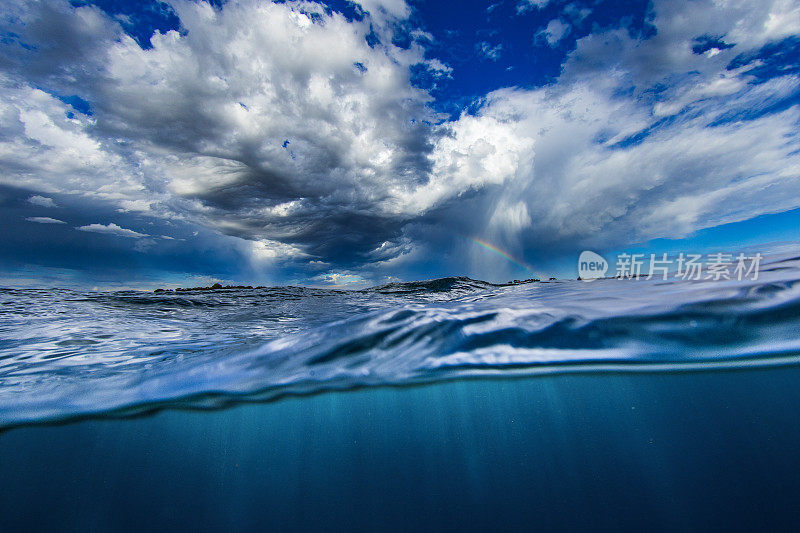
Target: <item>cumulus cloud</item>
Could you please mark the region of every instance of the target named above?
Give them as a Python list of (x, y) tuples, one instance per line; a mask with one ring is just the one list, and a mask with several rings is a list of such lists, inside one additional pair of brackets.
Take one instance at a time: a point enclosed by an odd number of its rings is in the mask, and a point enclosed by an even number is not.
[(81, 231), (98, 233), (114, 235), (122, 237), (135, 238), (149, 237), (147, 234), (136, 232), (136, 231), (121, 227), (114, 223), (111, 223), (104, 225), (98, 223), (94, 223), (76, 228)]
[[(696, 230), (800, 206), (800, 199), (794, 191), (800, 184), (800, 139), (796, 133), (800, 110), (790, 99), (798, 93), (800, 80), (791, 72), (756, 82), (748, 73), (758, 61), (733, 69), (726, 68), (737, 54), (772, 42), (766, 28), (774, 10), (785, 15), (785, 2), (743, 8), (708, 2), (698, 20), (687, 23), (685, 14), (675, 2), (654, 2), (656, 36), (643, 41), (620, 29), (580, 39), (557, 84), (533, 90), (505, 89), (491, 93), (477, 112), (466, 114), (450, 125), (450, 135), (437, 141), (433, 176), (421, 198), (437, 197), (443, 212), (453, 196), (481, 190), (466, 218), (450, 210), (445, 218), (435, 217), (436, 224), (452, 224), (451, 231), (473, 230), (519, 254), (541, 255), (560, 248), (619, 246), (658, 237), (681, 238)], [(727, 49), (712, 58), (691, 51), (695, 38), (723, 28), (727, 39), (748, 45)], [(486, 214), (475, 224), (474, 212)]]
[(60, 220), (49, 217), (25, 217), (27, 221), (36, 223), (45, 224), (66, 224), (65, 222)]
[[(372, 268), (387, 270), (430, 258), (430, 250), (446, 251), (449, 271), (479, 257), (444, 240), (479, 234), (523, 256), (592, 243), (612, 247), (655, 237), (678, 237), (704, 227), (798, 207), (798, 106), (784, 103), (799, 91), (797, 74), (777, 72), (767, 80), (755, 78), (760, 48), (800, 33), (800, 9), (790, 0), (744, 3), (654, 1), (651, 8), (656, 32), (642, 37), (623, 26), (579, 39), (557, 80), (545, 87), (495, 90), (457, 119), (446, 122), (432, 110), (431, 95), (411, 84), (411, 68), (418, 64), (442, 77), (452, 76), (452, 68), (426, 54), (427, 33), (412, 31), (408, 46), (393, 45), (392, 34), (412, 13), (403, 0), (361, 0), (364, 19), (350, 20), (313, 2), (234, 0), (217, 9), (204, 2), (172, 0), (182, 31), (155, 32), (146, 50), (97, 8), (60, 2), (9, 2), (0, 62), (0, 182), (45, 194), (68, 194), (116, 204), (118, 211), (182, 222), (241, 239), (240, 251), (256, 265), (284, 261), (313, 268), (320, 279), (338, 283)], [(110, 223), (85, 225), (77, 229), (137, 238), (148, 236)], [(567, 23), (554, 18), (541, 33), (554, 46), (570, 31)], [(703, 37), (725, 40), (712, 54), (692, 50)], [(503, 48), (483, 41), (476, 48), (486, 59), (497, 60)], [(589, 13), (567, 9), (565, 16), (576, 24)], [(525, 0), (524, 9), (544, 7), (548, 2)]]
[[(580, 240), (606, 245), (661, 236), (681, 237), (699, 228), (797, 207), (800, 200), (790, 191), (797, 186), (800, 142), (793, 133), (800, 114), (795, 108), (742, 123), (736, 122), (709, 127), (722, 111), (713, 100), (703, 103), (701, 112), (655, 129), (639, 142), (626, 143), (653, 124), (648, 107), (614, 97), (615, 84), (609, 83), (605, 88), (583, 83), (559, 94), (547, 90), (529, 91), (504, 90), (489, 96), (489, 103), (476, 117), (463, 118), (455, 128), (455, 141), (463, 146), (459, 169), (475, 169), (463, 176), (452, 175), (450, 187), (503, 185), (494, 193), (492, 221), (522, 200), (530, 216), (518, 217), (537, 224), (512, 222), (496, 228), (503, 241), (527, 229), (527, 247)], [(487, 176), (479, 182), (470, 182), (470, 176)], [(474, 139), (474, 131), (485, 132), (478, 140)], [(738, 98), (748, 99), (747, 89)], [(451, 148), (447, 153), (460, 152)]]
[[(20, 9), (24, 26), (16, 29), (23, 39), (47, 43), (48, 59), (59, 66), (45, 71), (30, 66), (40, 59), (37, 50), (14, 49), (14, 56), (27, 56), (10, 71), (18, 76), (6, 79), (4, 110), (13, 131), (4, 132), (8, 149), (0, 164), (14, 171), (5, 174), (33, 188), (117, 198), (122, 208), (142, 204), (155, 211), (166, 204), (199, 223), (245, 239), (275, 239), (324, 251), (339, 236), (351, 245), (339, 248), (343, 255), (358, 253), (387, 238), (397, 193), (424, 181), (428, 170), (427, 150), (433, 113), (427, 108), (428, 95), (410, 84), (409, 65), (425, 62), (421, 45), (401, 49), (387, 42), (371, 46), (366, 38), (374, 28), (370, 19), (355, 22), (308, 2), (269, 3), (245, 0), (228, 4), (221, 11), (201, 2), (172, 2), (185, 31), (154, 34), (146, 51), (109, 21), (99, 22), (95, 8), (71, 8), (65, 3)], [(22, 80), (47, 80), (60, 94), (76, 93), (91, 103), (94, 115), (68, 114), (64, 103)], [(403, 18), (408, 13), (403, 1), (362, 2), (366, 10)], [(97, 34), (86, 44), (56, 60), (57, 51), (84, 37), (83, 21), (89, 20)], [(428, 66), (446, 76), (450, 68), (437, 61), (428, 61)], [(294, 217), (282, 216), (279, 205), (292, 203)], [(43, 32), (59, 22), (63, 30), (52, 35)]]

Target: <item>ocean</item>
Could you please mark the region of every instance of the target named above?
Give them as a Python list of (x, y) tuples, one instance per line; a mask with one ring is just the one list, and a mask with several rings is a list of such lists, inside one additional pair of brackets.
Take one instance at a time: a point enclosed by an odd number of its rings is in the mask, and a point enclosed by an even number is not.
[(786, 255), (766, 261), (756, 281), (625, 280), (557, 281), (501, 286), (460, 277), (396, 284), (358, 291), (290, 287), (167, 293), (0, 289), (0, 530), (106, 531), (177, 530), (203, 531), (636, 530), (798, 529), (800, 518), (800, 258)]

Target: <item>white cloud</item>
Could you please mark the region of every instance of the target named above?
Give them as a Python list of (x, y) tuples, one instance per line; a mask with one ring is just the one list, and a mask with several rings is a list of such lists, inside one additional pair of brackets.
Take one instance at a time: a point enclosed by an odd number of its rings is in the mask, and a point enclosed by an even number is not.
[(354, 3), (361, 5), (364, 10), (368, 12), (374, 17), (388, 17), (401, 20), (409, 17), (411, 12), (410, 8), (404, 0), (354, 0)]
[(521, 0), (517, 5), (517, 13), (521, 14), (535, 9), (543, 9), (549, 4), (551, 0)]
[(569, 33), (571, 26), (558, 19), (552, 19), (545, 28), (537, 32), (537, 38), (542, 38), (551, 46), (556, 46), (561, 39)]
[(763, 23), (763, 35), (769, 39), (774, 40), (794, 35), (800, 34), (800, 5), (794, 0), (779, 0), (772, 3), (771, 9), (768, 12), (766, 19)]
[[(566, 66), (568, 76), (576, 78), (615, 68), (623, 70), (630, 76), (628, 81), (642, 88), (691, 72), (696, 72), (702, 75), (715, 75), (724, 70), (732, 58), (745, 51), (757, 49), (767, 43), (800, 33), (800, 9), (790, 0), (767, 0), (759, 2), (724, 2), (712, 0), (700, 0), (690, 6), (684, 3), (667, 0), (655, 0), (652, 6), (654, 17), (652, 23), (658, 31), (644, 41), (630, 37), (627, 27), (593, 34), (580, 40), (577, 50), (572, 54)], [(717, 35), (734, 46), (709, 57), (695, 54), (691, 51), (696, 38)], [(778, 19), (785, 23), (779, 28), (770, 26), (769, 21)]]
[(279, 259), (291, 259), (308, 256), (302, 250), (297, 247), (276, 241), (266, 240), (252, 241), (250, 250), (254, 259), (261, 261), (267, 260), (268, 261)]
[(438, 59), (434, 58), (425, 61), (424, 63), (428, 70), (434, 73), (436, 76), (448, 78), (452, 78), (453, 69)]
[(137, 238), (148, 237), (148, 235), (125, 228), (123, 228), (114, 223), (111, 223), (104, 225), (97, 223), (87, 225), (76, 228), (81, 231), (107, 234), (131, 238)]
[(65, 222), (60, 220), (49, 217), (27, 217), (25, 220), (36, 223), (45, 224), (65, 224)]
[[(477, 113), (464, 114), (436, 144), (432, 181), (409, 196), (408, 204), (422, 210), (473, 190), (482, 192), (470, 207), (470, 217), (449, 215), (450, 232), (472, 227), (513, 253), (540, 253), (560, 246), (621, 246), (658, 237), (677, 238), (703, 228), (800, 207), (800, 138), (797, 134), (800, 109), (796, 104), (780, 112), (764, 112), (800, 90), (800, 78), (787, 74), (759, 84), (752, 84), (746, 68), (730, 71), (725, 68), (735, 54), (748, 50), (738, 45), (736, 53), (725, 49), (712, 58), (692, 53), (691, 46), (697, 36), (711, 34), (719, 21), (753, 46), (763, 45), (767, 38), (761, 26), (778, 3), (746, 9), (711, 3), (698, 20), (689, 20), (675, 2), (655, 2), (657, 36), (642, 42), (625, 31), (614, 30), (580, 40), (557, 84), (536, 90), (504, 89), (491, 93)], [(671, 122), (659, 123), (664, 116), (672, 117)]]
[[(139, 172), (119, 155), (104, 148), (101, 142), (95, 139), (90, 132), (94, 124), (88, 116), (68, 118), (68, 106), (54, 97), (0, 72), (0, 118), (0, 183), (37, 190), (44, 193), (89, 194), (96, 197), (126, 199), (144, 189)], [(34, 195), (28, 201), (33, 204), (45, 207), (55, 207), (55, 201), (43, 195)]]
[(53, 199), (51, 198), (38, 195), (34, 195), (29, 197), (27, 201), (31, 204), (43, 207), (57, 207), (57, 205)]
[(312, 281), (331, 287), (338, 288), (350, 288), (350, 289), (362, 287), (366, 285), (366, 281), (360, 274), (345, 272), (331, 272), (333, 273), (320, 274), (312, 278)]

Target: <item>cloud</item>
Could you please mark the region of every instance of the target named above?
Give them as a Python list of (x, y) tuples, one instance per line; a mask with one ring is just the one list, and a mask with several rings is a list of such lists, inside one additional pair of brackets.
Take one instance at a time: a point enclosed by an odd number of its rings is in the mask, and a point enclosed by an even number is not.
[(569, 17), (574, 24), (579, 24), (585, 20), (593, 11), (593, 9), (586, 7), (581, 6), (576, 3), (572, 3), (567, 6), (564, 10), (564, 14)]
[(31, 204), (43, 207), (58, 207), (52, 198), (36, 195), (32, 195), (34, 196), (29, 197), (27, 201)]
[[(437, 120), (427, 106), (429, 95), (411, 85), (409, 66), (426, 61), (420, 45), (400, 49), (388, 42), (372, 47), (367, 39), (373, 28), (369, 20), (350, 21), (315, 4), (296, 2), (277, 4), (243, 0), (217, 10), (202, 2), (172, 2), (185, 32), (155, 33), (151, 40), (152, 48), (144, 50), (110, 21), (100, 25), (104, 29), (76, 52), (54, 57), (65, 45), (84, 36), (79, 21), (100, 17), (96, 11), (59, 4), (54, 9), (34, 5), (20, 15), (25, 25), (15, 29), (26, 39), (43, 42), (58, 76), (30, 66), (39, 61), (37, 50), (15, 51), (30, 57), (18, 64), (5, 85), (5, 112), (13, 129), (3, 136), (9, 149), (0, 164), (14, 180), (24, 175), (24, 185), (37, 189), (92, 195), (118, 201), (122, 210), (141, 205), (155, 214), (174, 211), (203, 225), (247, 240), (273, 239), (323, 252), (338, 238), (351, 244), (339, 252), (353, 257), (391, 234), (397, 193), (427, 179), (430, 121)], [(52, 96), (21, 81), (48, 81), (54, 92), (79, 95), (91, 103), (95, 115), (67, 117), (64, 103)], [(364, 8), (401, 17), (407, 13), (402, 2), (364, 2)], [(38, 30), (42, 20), (63, 26), (64, 31), (51, 34)], [(293, 202), (294, 215), (290, 219), (271, 209)], [(427, 66), (446, 76), (449, 67), (438, 61), (429, 61)]]
[(76, 228), (81, 231), (98, 233), (114, 235), (122, 237), (135, 238), (149, 237), (147, 234), (141, 233), (125, 228), (120, 227), (117, 224), (111, 223), (104, 225), (97, 223), (87, 225)]
[(549, 4), (551, 0), (521, 0), (517, 5), (517, 13), (520, 14), (536, 9), (543, 9)]
[[(692, 40), (717, 28), (728, 28), (737, 40), (757, 49), (769, 41), (758, 22), (771, 20), (770, 9), (783, 9), (780, 2), (748, 9), (708, 3), (699, 22), (693, 18), (687, 30), (685, 13), (670, 2), (656, 2), (654, 8), (657, 35), (644, 41), (623, 30), (611, 30), (579, 40), (557, 84), (536, 89), (501, 89), (488, 95), (483, 106), (449, 124), (449, 134), (436, 143), (431, 181), (417, 191), (416, 200), (435, 199), (417, 239), (435, 223), (443, 233), (478, 234), (517, 254), (539, 257), (583, 247), (615, 247), (659, 237), (679, 238), (703, 228), (800, 207), (800, 199), (794, 191), (800, 184), (800, 138), (797, 134), (800, 109), (795, 102), (800, 80), (796, 74), (776, 71), (770, 79), (756, 82), (749, 72), (757, 62), (734, 69), (726, 68), (741, 50), (727, 49), (712, 58), (692, 52)], [(483, 272), (504, 267), (472, 251), (457, 252)]]
[(434, 73), (437, 77), (452, 78), (453, 69), (438, 59), (434, 58), (425, 61), (424, 64), (428, 69), (430, 71)]
[[(465, 191), (472, 187), (487, 188), (488, 229), (504, 240), (523, 238), (527, 248), (584, 240), (605, 245), (619, 244), (628, 239), (638, 241), (660, 236), (683, 236), (700, 228), (798, 207), (800, 200), (789, 191), (797, 185), (800, 142), (793, 132), (800, 115), (796, 107), (749, 121), (709, 127), (723, 110), (713, 98), (699, 105), (695, 113), (655, 129), (639, 142), (625, 142), (652, 127), (651, 108), (614, 97), (617, 87), (610, 79), (605, 84), (577, 84), (562, 92), (503, 90), (489, 96), (487, 105), (474, 117), (462, 117), (446, 147), (441, 172), (444, 176), (448, 169), (470, 169), (464, 174), (453, 174), (447, 184)], [(515, 219), (537, 223), (506, 223), (503, 213), (522, 202), (528, 215)], [(750, 99), (752, 88), (737, 96), (743, 100)], [(457, 164), (451, 158), (453, 153), (463, 154)]]
[(563, 22), (558, 19), (554, 19), (549, 22), (547, 26), (536, 34), (537, 38), (542, 38), (551, 46), (556, 46), (560, 40), (569, 33), (571, 26)]
[(476, 49), (480, 55), (492, 61), (496, 61), (499, 59), (502, 49), (502, 44), (498, 44), (493, 47), (488, 41), (484, 41), (476, 44)]
[(25, 217), (27, 221), (36, 223), (45, 224), (66, 224), (65, 222), (60, 220), (48, 217)]
[(373, 18), (378, 18), (381, 22), (386, 18), (401, 20), (409, 17), (411, 13), (410, 6), (403, 0), (354, 0), (354, 3), (359, 4), (363, 9), (371, 14)]
[[(622, 28), (596, 33), (582, 39), (577, 49), (571, 55), (565, 68), (571, 77), (590, 76), (614, 67), (629, 74), (628, 81), (639, 87), (651, 86), (675, 76), (695, 71), (705, 75), (722, 73), (733, 57), (746, 50), (756, 50), (768, 43), (775, 42), (800, 33), (800, 9), (791, 0), (770, 0), (762, 2), (723, 3), (704, 0), (694, 5), (697, 9), (687, 12), (688, 6), (682, 3), (660, 0), (653, 2), (651, 10), (653, 17), (652, 24), (656, 30), (651, 36), (643, 40), (631, 37), (629, 28)], [(693, 53), (692, 48), (701, 40), (713, 36), (733, 45), (710, 58)], [(775, 26), (769, 21), (782, 20), (783, 25)]]
[(320, 284), (324, 286), (339, 288), (358, 288), (366, 286), (365, 279), (360, 275), (355, 273), (343, 272), (332, 272), (330, 273), (318, 275), (311, 278), (312, 282)]
[[(86, 115), (68, 117), (69, 106), (52, 95), (31, 86), (31, 82), (23, 81), (14, 76), (0, 72), (0, 114), (3, 118), (0, 126), (0, 183), (37, 190), (43, 193), (78, 194), (121, 200), (134, 197), (144, 190), (141, 173), (137, 171), (133, 162), (128, 162), (119, 154), (104, 147), (91, 131), (94, 121)], [(55, 201), (42, 194), (30, 196), (28, 203), (44, 207), (55, 207)]]
[[(426, 54), (427, 34), (409, 31), (406, 45), (395, 45), (391, 36), (409, 25), (409, 5), (398, 0), (359, 2), (368, 15), (354, 21), (311, 2), (231, 1), (216, 9), (204, 2), (172, 1), (182, 31), (155, 32), (145, 50), (114, 20), (92, 6), (75, 7), (66, 2), (10, 2), (2, 31), (10, 37), (0, 44), (0, 183), (27, 188), (38, 195), (60, 195), (113, 205), (120, 213), (182, 224), (221, 236), (253, 265), (274, 265), (322, 276), (383, 274), (392, 269), (411, 269), (414, 261), (452, 272), (470, 264), (477, 276), (503, 272), (457, 241), (464, 235), (478, 235), (528, 259), (585, 245), (619, 246), (656, 237), (678, 237), (704, 227), (798, 207), (798, 149), (797, 72), (776, 70), (764, 79), (755, 75), (763, 46), (776, 46), (800, 31), (797, 5), (792, 2), (726, 3), (698, 0), (689, 14), (686, 3), (655, 0), (650, 8), (655, 32), (641, 36), (627, 27), (611, 28), (579, 39), (552, 84), (536, 88), (504, 88), (488, 94), (455, 120), (445, 120), (433, 110), (432, 96), (411, 84), (412, 67), (421, 66), (443, 77), (453, 76), (452, 67)], [(89, 224), (78, 229), (138, 238), (148, 236), (113, 224)], [(553, 46), (571, 30), (556, 18), (540, 33)], [(705, 35), (730, 44), (711, 55), (692, 51)], [(484, 40), (476, 51), (494, 62), (505, 50)], [(567, 9), (565, 15), (576, 25), (586, 12)], [(82, 111), (66, 102), (73, 96), (89, 104)], [(525, 1), (523, 10), (543, 7), (548, 3)]]

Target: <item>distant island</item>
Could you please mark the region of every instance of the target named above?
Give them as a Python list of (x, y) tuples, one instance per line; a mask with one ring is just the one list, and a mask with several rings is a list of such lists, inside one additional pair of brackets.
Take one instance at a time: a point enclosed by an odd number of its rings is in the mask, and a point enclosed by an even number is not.
[[(223, 285), (219, 283), (214, 283), (213, 285), (207, 286), (167, 289), (169, 288), (156, 288), (153, 292), (157, 294), (166, 293), (196, 292), (241, 289), (262, 289), (273, 288), (268, 286), (234, 285)], [(515, 279), (504, 283), (492, 284), (498, 286), (508, 286), (540, 282), (541, 280), (537, 278), (530, 278), (522, 280)], [(557, 281), (556, 277), (550, 277), (548, 281)], [(419, 283), (417, 282), (407, 282), (410, 283)]]
[(154, 290), (154, 293), (191, 292), (208, 291), (235, 289), (265, 289), (270, 287), (265, 286), (235, 285), (221, 285), (220, 283), (216, 283), (210, 286), (200, 287), (179, 288), (171, 289), (158, 288)]

